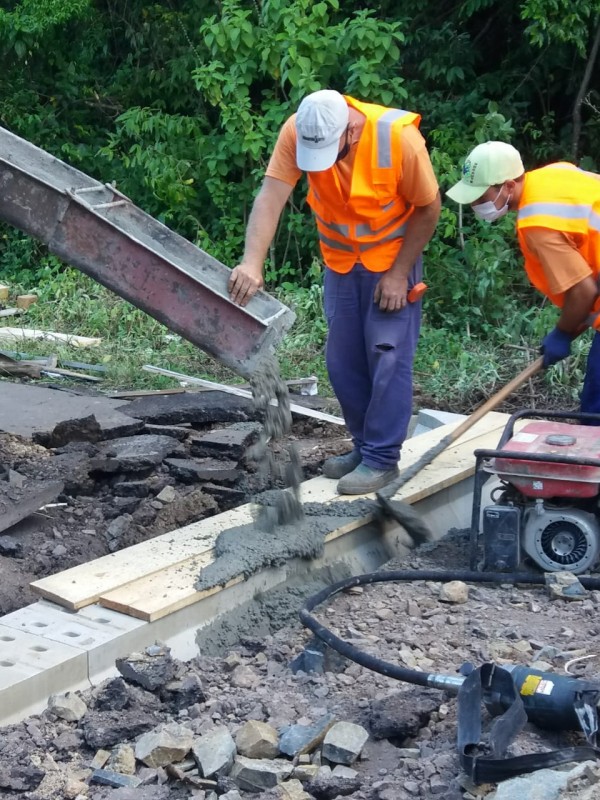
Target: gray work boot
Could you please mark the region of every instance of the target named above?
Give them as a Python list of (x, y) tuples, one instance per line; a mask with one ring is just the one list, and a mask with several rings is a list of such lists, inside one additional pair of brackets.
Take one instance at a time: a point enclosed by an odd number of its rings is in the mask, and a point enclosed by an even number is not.
[(354, 450), (350, 452), (342, 455), (329, 458), (323, 463), (323, 475), (328, 478), (339, 479), (351, 472), (361, 463), (361, 456), (359, 451)]
[(387, 470), (374, 469), (361, 463), (353, 471), (348, 473), (339, 480), (337, 490), (339, 494), (345, 494), (354, 495), (371, 493), (380, 489), (395, 479), (399, 476), (399, 471), (397, 467)]

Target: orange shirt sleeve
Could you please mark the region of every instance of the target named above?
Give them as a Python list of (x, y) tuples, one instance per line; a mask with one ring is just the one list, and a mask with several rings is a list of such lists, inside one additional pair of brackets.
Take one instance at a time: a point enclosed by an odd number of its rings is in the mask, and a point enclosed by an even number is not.
[(280, 131), (277, 141), (266, 170), (266, 176), (278, 179), (293, 187), (294, 187), (302, 175), (302, 171), (297, 167), (296, 160), (296, 140), (295, 113), (285, 122)]
[(429, 156), (424, 138), (415, 125), (406, 125), (401, 132), (402, 160), (402, 175), (398, 187), (400, 196), (414, 206), (424, 206), (434, 201), (439, 190), (438, 183)]
[(578, 251), (576, 242), (573, 236), (556, 230), (538, 227), (523, 229), (526, 246), (541, 263), (551, 293), (555, 296), (566, 291), (592, 274), (591, 268)]

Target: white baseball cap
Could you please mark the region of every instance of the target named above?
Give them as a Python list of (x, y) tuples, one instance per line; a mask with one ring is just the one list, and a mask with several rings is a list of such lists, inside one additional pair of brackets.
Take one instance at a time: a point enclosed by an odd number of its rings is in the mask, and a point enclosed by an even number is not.
[(489, 141), (476, 146), (468, 155), (463, 165), (461, 180), (445, 193), (456, 202), (463, 204), (471, 204), (485, 193), (490, 186), (502, 184), (507, 180), (520, 177), (524, 172), (524, 168), (520, 154), (512, 145), (499, 141)]
[(298, 168), (304, 171), (311, 172), (323, 171), (333, 166), (338, 155), (340, 138), (348, 126), (349, 118), (349, 110), (345, 99), (338, 91), (325, 89), (314, 92), (303, 99), (298, 109), (295, 120), (297, 136), (296, 158)]

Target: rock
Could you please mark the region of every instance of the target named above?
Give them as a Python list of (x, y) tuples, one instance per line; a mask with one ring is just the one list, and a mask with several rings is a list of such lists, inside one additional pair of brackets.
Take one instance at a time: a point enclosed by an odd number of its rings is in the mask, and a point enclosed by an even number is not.
[(361, 782), (359, 777), (351, 778), (343, 776), (334, 776), (330, 768), (325, 766), (320, 768), (315, 778), (308, 784), (306, 788), (309, 793), (319, 800), (332, 800), (341, 796), (351, 796), (360, 789)]
[(123, 743), (116, 746), (110, 756), (107, 766), (108, 769), (122, 774), (129, 775), (135, 774), (136, 768), (136, 759), (134, 749), (128, 744)]
[(369, 723), (369, 728), (372, 736), (376, 739), (387, 739), (396, 740), (400, 743), (407, 739), (416, 737), (420, 729), (424, 728), (429, 722), (431, 718), (431, 714), (439, 708), (441, 701), (441, 697), (439, 691), (413, 688), (406, 691), (395, 692), (381, 699), (372, 702)]
[(125, 775), (106, 769), (98, 769), (93, 772), (90, 778), (90, 782), (109, 786), (114, 788), (127, 787), (135, 787), (139, 786), (141, 782), (140, 779), (132, 775)]
[(0, 788), (16, 792), (27, 792), (35, 790), (40, 784), (46, 775), (45, 771), (32, 765), (24, 766), (19, 765), (9, 766), (2, 764), (0, 767)]
[(217, 391), (209, 392), (185, 393), (174, 395), (150, 396), (131, 401), (117, 408), (119, 412), (155, 424), (177, 425), (188, 422), (194, 424), (208, 425), (212, 423), (225, 423), (258, 419), (258, 412), (252, 400)]
[(358, 758), (369, 737), (368, 733), (362, 726), (348, 722), (336, 722), (328, 731), (323, 742), (322, 755), (329, 761), (338, 764), (350, 765)]
[(175, 676), (175, 663), (170, 654), (170, 648), (159, 645), (154, 645), (145, 649), (144, 653), (134, 653), (125, 658), (116, 659), (116, 667), (126, 681), (141, 686), (149, 691), (153, 691), (163, 686)]
[(133, 497), (141, 499), (147, 497), (150, 493), (150, 486), (144, 481), (120, 481), (114, 484), (113, 489), (115, 494), (124, 497)]
[(550, 599), (582, 600), (586, 598), (587, 592), (576, 576), (569, 571), (559, 572), (545, 573), (544, 578)]
[(84, 716), (87, 711), (87, 707), (84, 701), (77, 695), (71, 692), (61, 695), (51, 695), (48, 702), (48, 709), (53, 713), (60, 718), (70, 722), (78, 721)]
[(256, 422), (243, 422), (235, 424), (223, 429), (215, 429), (206, 434), (190, 437), (190, 448), (193, 455), (206, 457), (227, 455), (231, 459), (238, 461), (242, 458), (247, 447), (257, 439), (261, 427)]
[(111, 755), (110, 751), (99, 749), (96, 753), (91, 763), (90, 762), (90, 767), (92, 770), (99, 769), (105, 766), (109, 759)]
[(179, 495), (177, 491), (172, 486), (168, 485), (162, 489), (160, 493), (156, 496), (159, 501), (169, 504), (175, 501)]
[(467, 602), (469, 597), (469, 587), (462, 581), (455, 580), (442, 584), (439, 594), (439, 600), (442, 602), (458, 604), (463, 604)]
[(200, 678), (194, 673), (190, 673), (182, 679), (178, 681), (172, 681), (165, 686), (161, 692), (161, 698), (162, 702), (169, 703), (172, 709), (176, 711), (187, 709), (196, 704), (204, 702), (206, 698)]
[(0, 555), (16, 558), (21, 558), (23, 555), (23, 548), (22, 543), (18, 541), (15, 537), (8, 535), (0, 535)]
[(292, 775), (303, 783), (312, 780), (318, 772), (319, 766), (315, 764), (299, 764), (294, 769)]
[(207, 481), (217, 484), (232, 484), (240, 477), (241, 473), (237, 468), (236, 462), (206, 458), (197, 460), (178, 458), (169, 458), (164, 461), (172, 476), (185, 483), (192, 483), (202, 481)]
[(95, 699), (95, 706), (97, 710), (121, 710), (127, 707), (130, 701), (128, 688), (123, 678), (118, 677), (110, 680), (104, 684), (101, 685), (97, 691)]
[(278, 785), (291, 776), (293, 769), (292, 763), (282, 759), (250, 759), (243, 756), (237, 756), (231, 771), (231, 777), (242, 790), (253, 792), (262, 792)]
[(88, 745), (93, 748), (101, 748), (112, 747), (126, 740), (134, 738), (155, 727), (158, 721), (155, 715), (134, 708), (125, 710), (100, 712), (96, 711), (88, 711), (81, 721), (84, 737)]
[(250, 720), (237, 731), (235, 738), (235, 742), (237, 747), (237, 751), (243, 756), (250, 758), (267, 759), (276, 758), (279, 754), (278, 739), (278, 735), (276, 730), (265, 722)]
[(304, 791), (302, 783), (298, 779), (293, 779), (280, 784), (280, 795), (282, 800), (311, 800), (309, 795)]
[(499, 783), (496, 792), (492, 797), (496, 800), (534, 800), (541, 798), (545, 800), (558, 800), (567, 785), (569, 772), (541, 769), (532, 774), (518, 777)]
[(192, 749), (192, 754), (203, 777), (208, 778), (217, 775), (228, 774), (232, 767), (236, 753), (236, 744), (227, 728), (222, 727), (211, 731), (194, 742)]
[(138, 740), (135, 747), (135, 757), (149, 767), (157, 768), (182, 760), (190, 751), (194, 742), (194, 733), (187, 727), (173, 722), (160, 727), (141, 736)]
[(237, 666), (233, 671), (231, 679), (232, 686), (244, 689), (254, 689), (260, 682), (260, 677), (252, 667), (243, 664)]
[(182, 445), (170, 436), (141, 434), (112, 440), (102, 444), (96, 457), (90, 460), (91, 469), (108, 473), (118, 472), (122, 473), (139, 472), (157, 466), (168, 456), (184, 452)]
[(328, 715), (319, 720), (315, 725), (307, 726), (298, 724), (282, 729), (279, 744), (280, 752), (293, 758), (302, 754), (311, 752), (320, 745), (329, 729), (335, 724), (335, 717)]

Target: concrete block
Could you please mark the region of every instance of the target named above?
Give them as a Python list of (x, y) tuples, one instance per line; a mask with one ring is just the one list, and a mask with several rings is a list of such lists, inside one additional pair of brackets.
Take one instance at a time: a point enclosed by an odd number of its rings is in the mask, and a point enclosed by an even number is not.
[(22, 309), (26, 310), (33, 304), (37, 303), (38, 299), (38, 296), (34, 294), (18, 295), (16, 301), (16, 307)]
[(146, 625), (144, 621), (95, 605), (88, 606), (74, 613), (66, 610), (57, 605), (42, 600), (11, 613), (2, 618), (2, 624), (17, 630), (26, 632), (54, 642), (61, 643), (77, 649), (86, 655), (89, 679), (93, 683), (98, 683), (106, 678), (117, 674), (115, 663), (116, 659), (127, 655), (142, 644), (149, 644), (144, 634), (136, 636), (135, 633)]
[(50, 694), (89, 688), (87, 654), (82, 650), (0, 624), (0, 723), (4, 725), (20, 720), (31, 714), (40, 712), (46, 707)]
[(461, 422), (466, 419), (466, 415), (447, 412), (431, 409), (421, 409), (417, 416), (416, 422), (411, 436), (417, 436), (433, 429), (439, 427), (456, 422)]

